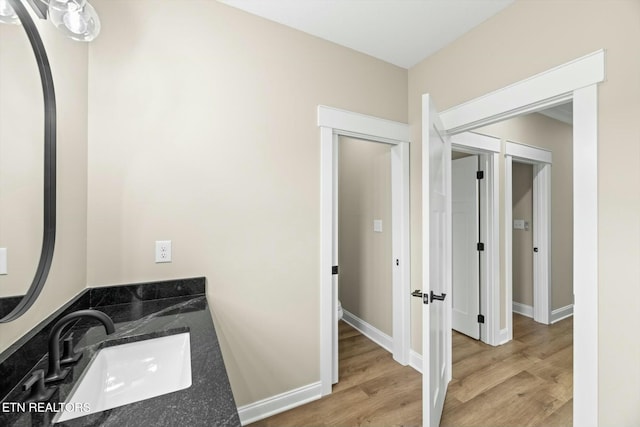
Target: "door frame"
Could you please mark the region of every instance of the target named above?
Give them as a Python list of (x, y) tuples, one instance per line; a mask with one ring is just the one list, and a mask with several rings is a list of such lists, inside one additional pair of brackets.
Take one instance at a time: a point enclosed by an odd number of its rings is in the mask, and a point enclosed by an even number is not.
[[(447, 110), (441, 114), (445, 129), (453, 135), (520, 115), (544, 109), (573, 100), (573, 143), (574, 271), (573, 287), (574, 293), (574, 372), (573, 423), (577, 426), (597, 426), (598, 419), (598, 232), (598, 84), (605, 80), (605, 53), (603, 49), (592, 53)], [(429, 189), (422, 188), (422, 197), (428, 196)]]
[(337, 379), (337, 309), (335, 305), (337, 289), (331, 267), (337, 264), (337, 203), (336, 199), (337, 179), (337, 145), (339, 136), (347, 136), (391, 145), (392, 237), (392, 268), (393, 284), (392, 297), (393, 317), (393, 358), (402, 365), (407, 365), (409, 361), (410, 337), (410, 230), (409, 151), (410, 129), (408, 124), (402, 123), (320, 105), (318, 105), (318, 125), (320, 129), (320, 244), (320, 376), (322, 397), (332, 392), (332, 385)]
[(499, 344), (500, 320), (499, 305), (495, 307), (495, 301), (499, 300), (500, 270), (499, 236), (499, 157), (501, 150), (501, 139), (475, 132), (465, 132), (451, 136), (452, 150), (480, 156), (480, 170), (484, 171), (485, 177), (479, 184), (481, 205), (480, 241), (486, 245), (480, 260), (480, 313), (485, 315), (485, 323), (480, 323), (480, 341), (495, 346)]
[(542, 250), (537, 255), (533, 255), (533, 318), (537, 323), (550, 324), (551, 300), (551, 180), (552, 151), (510, 141), (505, 141), (505, 191), (504, 195), (505, 205), (505, 273), (506, 287), (505, 310), (507, 315), (506, 320), (506, 330), (503, 334), (508, 341), (513, 339), (512, 315), (513, 311), (512, 291), (513, 285), (513, 255), (512, 251), (513, 243), (513, 197), (512, 188), (513, 178), (512, 169), (513, 161), (533, 165), (533, 246)]

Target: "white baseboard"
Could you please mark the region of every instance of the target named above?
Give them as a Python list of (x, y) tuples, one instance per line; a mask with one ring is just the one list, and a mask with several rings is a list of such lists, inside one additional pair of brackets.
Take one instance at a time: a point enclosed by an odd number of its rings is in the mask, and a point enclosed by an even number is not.
[(514, 314), (515, 313), (531, 318), (533, 318), (533, 307), (529, 305), (522, 304), (514, 301), (512, 304), (513, 309), (512, 309)]
[(240, 407), (238, 409), (240, 420), (243, 426), (302, 405), (321, 398), (322, 394), (321, 382), (317, 382), (308, 385)]
[(573, 304), (572, 304), (567, 305), (567, 306), (552, 310), (551, 315), (550, 323), (552, 324), (564, 319), (573, 315)]
[(418, 372), (422, 374), (423, 360), (422, 355), (413, 350), (410, 350), (410, 360), (409, 365), (413, 368)]
[(343, 321), (362, 333), (365, 336), (391, 353), (393, 353), (393, 339), (389, 336), (346, 310), (343, 308)]

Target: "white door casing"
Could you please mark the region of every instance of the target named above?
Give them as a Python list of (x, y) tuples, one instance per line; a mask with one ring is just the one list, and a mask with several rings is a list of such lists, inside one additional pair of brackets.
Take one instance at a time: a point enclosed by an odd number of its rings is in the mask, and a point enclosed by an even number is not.
[(338, 136), (342, 135), (391, 145), (392, 229), (392, 258), (388, 261), (392, 263), (393, 349), (393, 358), (401, 364), (406, 365), (409, 359), (410, 331), (409, 303), (410, 293), (409, 166), (409, 125), (320, 105), (318, 109), (318, 125), (320, 129), (320, 243), (320, 372), (321, 392), (323, 396), (331, 393), (332, 385), (337, 379), (338, 372), (337, 343), (338, 338), (337, 323), (337, 278), (332, 273), (332, 266), (337, 265), (337, 152)]
[[(574, 308), (573, 419), (574, 425), (588, 427), (597, 425), (598, 417), (598, 260), (598, 84), (605, 80), (605, 51), (601, 49), (490, 93), (486, 94), (445, 111), (441, 115), (446, 130), (453, 134), (460, 133), (523, 114), (544, 109), (573, 100), (573, 153), (574, 269)], [(496, 317), (500, 316), (500, 292), (493, 292), (492, 306)], [(503, 342), (506, 338), (503, 333), (500, 329), (499, 341)], [(422, 188), (423, 199), (428, 195), (428, 189)]]
[(533, 165), (533, 247), (538, 249), (536, 253), (532, 247), (533, 265), (533, 317), (536, 322), (550, 324), (551, 302), (551, 176), (552, 153), (545, 149), (507, 141), (505, 145), (505, 258), (507, 333), (509, 340), (513, 338), (512, 311), (513, 262), (512, 245), (513, 240), (512, 185), (512, 165), (514, 161)]
[(469, 156), (452, 161), (452, 243), (453, 247), (452, 270), (452, 328), (457, 331), (476, 339), (480, 339), (480, 329), (477, 316), (480, 312), (480, 265), (477, 244), (481, 242), (479, 226), (479, 190), (477, 174), (479, 161), (478, 156)]
[(423, 281), (422, 331), (423, 349), (423, 427), (438, 427), (441, 417), (448, 383), (451, 377), (451, 296), (452, 283), (451, 204), (451, 141), (444, 131), (437, 111), (429, 94), (424, 94), (422, 100), (422, 187), (428, 191), (422, 201)]

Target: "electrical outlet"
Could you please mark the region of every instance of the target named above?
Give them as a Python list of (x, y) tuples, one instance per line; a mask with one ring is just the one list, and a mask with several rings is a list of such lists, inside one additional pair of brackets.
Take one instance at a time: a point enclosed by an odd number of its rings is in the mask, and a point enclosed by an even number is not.
[(171, 262), (172, 258), (172, 244), (171, 240), (166, 240), (162, 241), (155, 241), (155, 263), (167, 263)]
[(374, 232), (378, 232), (381, 233), (382, 231), (382, 220), (374, 220), (373, 222), (373, 226)]
[(0, 248), (0, 275), (6, 275), (7, 273), (7, 248)]

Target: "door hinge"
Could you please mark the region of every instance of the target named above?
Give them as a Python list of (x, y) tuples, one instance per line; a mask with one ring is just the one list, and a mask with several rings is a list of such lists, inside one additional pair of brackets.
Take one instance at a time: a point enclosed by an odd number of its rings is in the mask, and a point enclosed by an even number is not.
[(477, 250), (479, 251), (483, 251), (485, 250), (484, 243), (477, 243)]
[(477, 171), (476, 176), (478, 180), (484, 179), (484, 171)]
[(332, 275), (336, 275), (339, 274), (339, 269), (337, 265), (336, 266), (332, 266)]
[(478, 323), (482, 323), (483, 324), (485, 323), (485, 319), (484, 315), (480, 314), (478, 314), (477, 319)]

